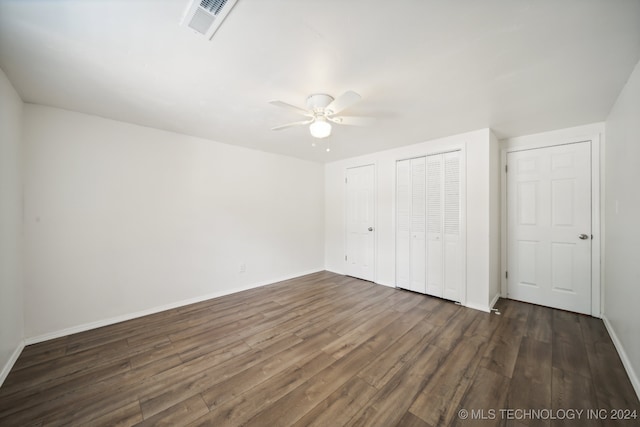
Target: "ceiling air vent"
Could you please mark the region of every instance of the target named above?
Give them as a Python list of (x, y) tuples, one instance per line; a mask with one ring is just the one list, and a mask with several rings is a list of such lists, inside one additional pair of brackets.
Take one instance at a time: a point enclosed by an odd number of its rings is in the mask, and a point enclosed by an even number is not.
[(198, 33), (204, 35), (207, 39), (211, 39), (223, 21), (238, 0), (193, 0), (188, 7), (182, 21), (182, 25), (186, 26)]

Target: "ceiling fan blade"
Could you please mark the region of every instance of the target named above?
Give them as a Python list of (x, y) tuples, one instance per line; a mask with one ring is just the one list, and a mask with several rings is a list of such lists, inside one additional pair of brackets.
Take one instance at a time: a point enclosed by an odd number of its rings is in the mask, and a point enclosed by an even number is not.
[(306, 110), (287, 103), (278, 100), (274, 100), (269, 102), (270, 104), (283, 108), (290, 110), (296, 113), (311, 117), (312, 115), (313, 114)]
[(315, 119), (310, 119), (312, 120), (300, 121), (286, 124), (278, 126), (271, 128), (271, 130), (279, 130), (286, 129), (286, 128), (298, 126), (305, 125), (312, 123)]
[(368, 117), (343, 116), (334, 117), (328, 117), (328, 120), (337, 124), (346, 125), (363, 126), (367, 126), (373, 123), (375, 119)]
[(336, 114), (356, 103), (361, 100), (362, 97), (358, 94), (352, 91), (347, 91), (333, 101), (325, 108), (331, 115)]

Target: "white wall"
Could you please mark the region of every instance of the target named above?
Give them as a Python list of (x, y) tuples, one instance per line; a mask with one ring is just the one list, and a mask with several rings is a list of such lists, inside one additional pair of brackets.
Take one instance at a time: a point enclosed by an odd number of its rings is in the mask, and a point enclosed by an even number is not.
[(637, 187), (640, 183), (640, 62), (615, 103), (606, 121), (606, 182), (605, 227), (606, 235), (604, 297), (604, 318), (638, 395), (640, 396), (640, 312), (638, 305), (640, 298), (640, 191)]
[[(322, 269), (324, 236), (323, 165), (53, 108), (25, 104), (25, 255), (30, 267), (25, 273), (26, 320), (25, 333), (28, 342), (60, 335), (172, 306)], [(246, 264), (246, 273), (239, 272), (241, 262)]]
[(394, 231), (395, 163), (398, 159), (413, 157), (464, 146), (466, 152), (467, 172), (466, 180), (467, 240), (467, 267), (466, 271), (467, 289), (466, 305), (483, 310), (489, 310), (490, 250), (490, 130), (484, 129), (476, 131), (330, 163), (325, 166), (325, 269), (340, 273), (344, 273), (345, 235), (345, 207), (344, 180), (346, 168), (372, 164), (376, 165), (377, 218), (376, 231), (377, 252), (376, 259), (376, 283), (395, 287), (395, 235)]
[(1, 69), (0, 71), (0, 385), (1, 385), (22, 348), (24, 326), (23, 321), (22, 262), (22, 156), (21, 135), (23, 108), (23, 102)]

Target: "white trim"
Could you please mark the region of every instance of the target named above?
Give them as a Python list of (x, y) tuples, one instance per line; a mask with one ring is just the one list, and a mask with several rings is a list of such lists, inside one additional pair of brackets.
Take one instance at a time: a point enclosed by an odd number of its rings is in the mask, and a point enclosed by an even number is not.
[[(379, 234), (378, 229), (378, 205), (377, 201), (378, 183), (378, 175), (377, 162), (373, 161), (371, 162), (354, 166), (347, 166), (344, 170), (344, 177), (345, 183), (343, 193), (344, 206), (343, 213), (343, 222), (344, 226), (343, 243), (344, 251), (346, 256), (348, 249), (348, 221), (347, 208), (348, 210), (347, 178), (348, 170), (371, 166), (373, 167), (373, 186), (374, 226), (374, 256), (373, 275), (372, 282), (377, 283), (378, 273), (378, 238)], [(347, 264), (348, 261), (343, 259), (343, 270), (345, 274), (349, 271)]]
[(502, 147), (500, 154), (500, 165), (501, 169), (500, 176), (500, 194), (501, 236), (501, 252), (500, 277), (500, 293), (503, 298), (507, 298), (508, 294), (506, 273), (508, 264), (507, 255), (507, 231), (508, 227), (507, 220), (507, 195), (506, 197), (507, 184), (506, 180), (507, 174), (505, 169), (507, 164), (507, 150)]
[[(395, 284), (391, 284), (380, 281), (376, 281), (372, 283), (374, 283), (378, 285), (392, 288), (396, 289), (400, 289), (395, 286)], [(347, 276), (344, 273), (336, 271), (329, 269), (325, 269), (325, 271), (326, 271), (343, 276)], [(357, 280), (361, 280), (363, 279), (359, 279)]]
[(460, 169), (460, 238), (462, 243), (461, 252), (463, 271), (462, 269), (461, 276), (463, 284), (461, 291), (460, 303), (465, 306), (467, 305), (467, 292), (468, 288), (467, 275), (468, 266), (467, 261), (467, 247), (468, 243), (467, 238), (467, 199), (468, 195), (467, 188), (467, 156), (466, 143), (464, 143), (460, 150), (460, 158), (461, 160)]
[(490, 313), (491, 311), (490, 307), (479, 305), (473, 304), (475, 303), (471, 303), (469, 304), (461, 304), (465, 307), (476, 310), (485, 312)]
[(106, 326), (160, 312), (192, 304), (223, 296), (247, 290), (264, 286), (322, 271), (325, 269), (316, 269), (303, 272), (235, 288), (216, 292), (148, 309), (111, 318), (79, 325), (48, 333), (24, 339), (24, 345), (28, 345), (38, 343), (57, 338)]
[(494, 296), (494, 297), (490, 303), (489, 306), (490, 309), (494, 309), (493, 308), (501, 296), (499, 292)]
[(507, 299), (508, 290), (505, 274), (508, 265), (507, 254), (507, 181), (507, 173), (505, 169), (507, 162), (507, 154), (513, 152), (557, 146), (583, 142), (590, 142), (591, 156), (591, 216), (592, 220), (591, 227), (593, 237), (592, 241), (591, 272), (591, 316), (600, 318), (602, 313), (601, 304), (601, 244), (602, 240), (600, 195), (601, 157), (600, 149), (601, 143), (600, 133), (587, 136), (561, 138), (557, 137), (549, 137), (525, 142), (505, 140), (501, 149), (501, 272), (501, 295)]
[(0, 373), (0, 385), (1, 387), (10, 372), (25, 346), (25, 340), (19, 342), (18, 346), (12, 354)]
[(379, 285), (396, 289), (400, 289), (395, 286), (395, 284), (392, 284), (381, 282), (376, 281), (375, 283)]
[(602, 319), (607, 330), (612, 340), (620, 358), (637, 395), (640, 400), (640, 381), (625, 351), (622, 343), (615, 332), (614, 328), (608, 319), (605, 314), (602, 314)]
[(598, 134), (591, 137), (591, 144), (592, 180), (591, 184), (592, 192), (591, 196), (592, 206), (591, 218), (592, 248), (591, 270), (592, 284), (592, 302), (591, 315), (599, 318), (602, 316), (601, 293), (601, 257), (602, 253), (601, 248), (602, 235), (601, 222), (601, 197), (600, 178), (601, 174), (600, 161), (600, 135)]
[(450, 146), (446, 148), (442, 147), (440, 149), (428, 150), (425, 151), (425, 154), (413, 155), (405, 157), (396, 158), (395, 163), (405, 160), (411, 160), (423, 157), (434, 155), (444, 154), (451, 153), (459, 151), (464, 152), (467, 145), (463, 143), (461, 144), (455, 144)]

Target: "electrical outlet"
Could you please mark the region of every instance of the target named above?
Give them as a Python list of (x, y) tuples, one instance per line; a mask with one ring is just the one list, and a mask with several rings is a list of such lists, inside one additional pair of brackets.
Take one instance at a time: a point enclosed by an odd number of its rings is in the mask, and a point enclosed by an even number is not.
[(245, 273), (246, 271), (246, 265), (245, 263), (241, 263), (239, 267), (239, 272), (241, 273)]

